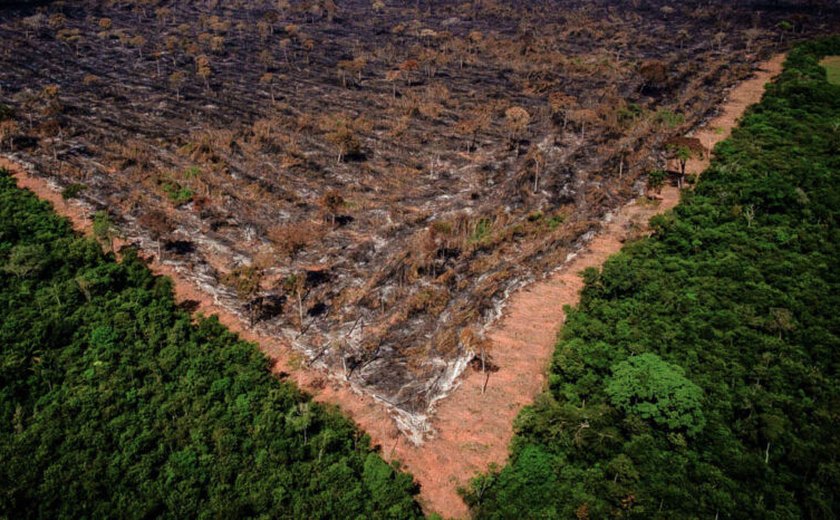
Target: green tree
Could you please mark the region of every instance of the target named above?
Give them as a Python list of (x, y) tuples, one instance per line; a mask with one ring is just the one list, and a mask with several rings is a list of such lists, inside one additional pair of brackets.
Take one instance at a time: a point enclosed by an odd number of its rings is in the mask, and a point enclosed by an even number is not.
[[(154, 276), (132, 250), (125, 251), (119, 264), (96, 241), (74, 234), (67, 221), (52, 215), (49, 205), (17, 187), (8, 173), (0, 170), (0, 461), (0, 516), (11, 518), (101, 518), (105, 517), (222, 518), (421, 518), (414, 496), (418, 490), (411, 477), (386, 464), (352, 423), (269, 372), (270, 362), (254, 345), (240, 340), (216, 320), (190, 315), (175, 304), (170, 280)], [(96, 217), (97, 236), (109, 237), (113, 226), (104, 211)]]
[[(476, 518), (512, 517), (697, 519), (704, 518), (837, 518), (840, 514), (840, 438), (836, 434), (836, 405), (840, 400), (837, 369), (840, 357), (840, 278), (837, 271), (840, 171), (835, 143), (840, 112), (840, 86), (829, 84), (819, 63), (822, 56), (840, 54), (840, 36), (800, 45), (789, 54), (784, 71), (767, 89), (761, 102), (747, 111), (733, 135), (717, 146), (711, 166), (674, 210), (652, 220), (653, 236), (627, 244), (599, 270), (586, 270), (580, 306), (569, 309), (549, 372), (549, 390), (518, 416), (508, 465), (476, 478), (465, 494)], [(553, 475), (556, 480), (546, 487), (525, 480), (531, 474)], [(547, 454), (536, 464), (534, 453)]]
[(94, 214), (93, 223), (93, 233), (95, 238), (105, 247), (110, 251), (113, 250), (113, 240), (119, 236), (118, 230), (108, 212), (100, 210)]
[(18, 277), (25, 277), (36, 274), (45, 266), (48, 257), (46, 250), (42, 244), (21, 244), (12, 248), (9, 256), (3, 268), (4, 271), (13, 274)]
[(672, 430), (684, 430), (690, 435), (696, 435), (705, 424), (702, 408), (703, 390), (686, 378), (683, 370), (679, 367), (664, 361), (657, 355), (652, 353), (645, 353), (616, 364), (611, 370), (613, 375), (606, 380), (605, 392), (614, 406), (627, 414), (633, 414)]
[(705, 148), (697, 138), (679, 137), (670, 140), (666, 144), (666, 149), (670, 157), (678, 162), (679, 168), (678, 186), (681, 190), (684, 186), (688, 161), (695, 158), (701, 158), (705, 153)]

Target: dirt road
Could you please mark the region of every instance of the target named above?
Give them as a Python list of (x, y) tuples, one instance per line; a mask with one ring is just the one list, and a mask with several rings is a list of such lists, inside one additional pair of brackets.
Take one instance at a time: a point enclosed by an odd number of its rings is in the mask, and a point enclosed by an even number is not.
[[(149, 267), (156, 273), (170, 276), (174, 282), (177, 300), (199, 301), (198, 312), (219, 316), (220, 321), (244, 338), (258, 343), (263, 351), (273, 359), (275, 371), (290, 374), (290, 378), (321, 401), (336, 404), (380, 445), (386, 458), (400, 460), (422, 486), (420, 499), (426, 511), (457, 518), (468, 517), (468, 510), (456, 492), (458, 486), (465, 485), (476, 472), (486, 470), (491, 463), (502, 465), (508, 456), (507, 448), (513, 434), (513, 421), (522, 406), (529, 404), (545, 386), (545, 374), (559, 328), (565, 320), (563, 305), (576, 305), (583, 285), (578, 273), (586, 268), (599, 266), (611, 255), (619, 251), (626, 239), (645, 231), (649, 217), (674, 207), (680, 201), (677, 188), (666, 187), (658, 204), (634, 202), (624, 206), (583, 251), (546, 279), (533, 283), (513, 295), (506, 306), (504, 314), (489, 334), (493, 359), (499, 370), (491, 375), (484, 394), (485, 374), (467, 370), (459, 388), (439, 404), (433, 422), (437, 435), (420, 446), (415, 446), (399, 433), (384, 407), (369, 397), (358, 393), (341, 381), (315, 370), (307, 370), (283, 341), (254, 333), (238, 318), (217, 305), (212, 298), (187, 281), (173, 267), (152, 261)], [(754, 78), (744, 82), (731, 91), (718, 116), (695, 134), (709, 149), (728, 136), (747, 107), (760, 99), (766, 82), (781, 71), (784, 56), (779, 55), (764, 63)], [(0, 167), (11, 170), (20, 186), (31, 190), (43, 199), (50, 201), (57, 212), (69, 218), (79, 231), (91, 233), (90, 211), (73, 201), (65, 201), (44, 178), (29, 173), (19, 165), (0, 157)], [(691, 161), (688, 166), (690, 173), (701, 173), (708, 165), (708, 159)]]

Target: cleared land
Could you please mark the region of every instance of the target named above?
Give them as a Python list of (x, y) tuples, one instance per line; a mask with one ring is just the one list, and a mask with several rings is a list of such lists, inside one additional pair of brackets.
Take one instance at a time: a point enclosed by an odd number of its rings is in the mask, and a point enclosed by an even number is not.
[(551, 361), (546, 392), (519, 415), (509, 463), (475, 480), (467, 499), (477, 518), (510, 518), (525, 510), (534, 518), (772, 518), (837, 518), (840, 454), (836, 432), (840, 358), (838, 203), (840, 87), (828, 83), (817, 62), (824, 56), (840, 54), (840, 36), (800, 44), (788, 53), (784, 72), (767, 88), (761, 103), (749, 109), (730, 138), (716, 147), (714, 160), (691, 192), (684, 192), (679, 206), (652, 221), (653, 236), (628, 244), (599, 269), (588, 270), (579, 306), (569, 311)]
[[(504, 316), (488, 333), (494, 367), (492, 372), (468, 371), (456, 391), (440, 404), (432, 422), (438, 434), (419, 446), (399, 435), (383, 409), (371, 401), (354, 396), (345, 385), (328, 384), (315, 374), (296, 369), (299, 362), (273, 338), (253, 334), (235, 317), (210, 301), (187, 282), (182, 274), (156, 262), (149, 264), (154, 271), (172, 276), (175, 281), (176, 295), (181, 302), (201, 302), (197, 310), (219, 316), (222, 322), (259, 343), (275, 360), (275, 371), (293, 374), (294, 380), (316, 395), (317, 400), (339, 404), (385, 451), (384, 456), (402, 462), (421, 485), (421, 500), (426, 510), (461, 519), (467, 516), (467, 509), (457, 492), (475, 473), (486, 470), (490, 464), (504, 464), (513, 432), (513, 421), (519, 411), (544, 389), (546, 369), (559, 328), (565, 319), (563, 305), (576, 305), (584, 282), (579, 273), (586, 268), (599, 266), (611, 255), (619, 251), (624, 242), (647, 234), (649, 217), (673, 208), (679, 202), (679, 190), (669, 184), (654, 199), (641, 198), (623, 207), (600, 228), (595, 238), (546, 280), (534, 283), (514, 294), (505, 307)], [(726, 102), (713, 120), (693, 134), (710, 149), (728, 136), (747, 107), (761, 98), (764, 85), (781, 70), (783, 54), (760, 65), (754, 77), (743, 82), (727, 93)], [(19, 164), (0, 160), (0, 164), (14, 173), (19, 185), (52, 202), (59, 213), (69, 217), (80, 230), (91, 233), (93, 228), (87, 212), (76, 200), (68, 202), (42, 179), (27, 174)], [(691, 159), (687, 166), (689, 173), (699, 174), (709, 165), (709, 157)]]
[[(468, 512), (456, 491), (479, 471), (486, 471), (490, 464), (502, 465), (507, 460), (509, 444), (514, 432), (514, 420), (522, 407), (532, 403), (534, 398), (545, 389), (546, 371), (556, 344), (557, 334), (565, 319), (564, 305), (578, 305), (584, 282), (580, 274), (584, 269), (601, 266), (606, 259), (620, 250), (625, 242), (646, 235), (649, 231), (648, 222), (651, 217), (674, 208), (679, 201), (680, 193), (674, 185), (662, 188), (659, 200), (649, 200), (643, 197), (619, 209), (587, 245), (557, 271), (544, 280), (531, 284), (514, 294), (505, 307), (503, 318), (487, 332), (496, 370), (488, 375), (476, 370), (467, 373), (460, 387), (439, 406), (433, 422), (440, 434), (418, 450), (402, 440), (395, 453), (422, 484), (421, 495), (429, 509), (451, 517), (464, 518)], [(766, 83), (781, 72), (784, 55), (779, 55), (761, 64), (755, 76), (732, 89), (714, 119), (693, 134), (709, 148), (728, 137), (747, 107), (760, 100)], [(707, 157), (690, 160), (688, 172), (699, 175), (710, 164)]]
[(31, 193), (19, 188), (0, 166), (0, 414), (0, 510), (4, 518), (70, 517), (235, 517), (264, 515), (274, 518), (375, 517), (386, 509), (394, 518), (420, 518), (420, 509), (413, 497), (417, 489), (410, 476), (393, 470), (371, 449), (367, 437), (333, 407), (318, 405), (293, 385), (276, 379), (267, 369), (268, 361), (255, 345), (241, 341), (213, 319), (192, 316), (173, 302), (169, 281), (152, 275), (134, 254), (127, 254), (119, 264), (103, 253), (100, 243), (75, 234), (71, 226)]
[[(358, 2), (316, 9), (254, 1), (234, 10), (214, 3), (172, 2), (153, 10), (144, 4), (79, 2), (11, 13), (0, 24), (4, 46), (1, 103), (8, 106), (2, 141), (4, 148), (35, 167), (34, 175), (49, 173), (65, 192), (109, 213), (124, 237), (175, 270), (248, 327), (295, 348), (303, 364), (320, 368), (391, 407), (402, 428), (417, 441), (430, 431), (429, 416), (465, 367), (485, 350), (484, 330), (510, 291), (562, 263), (606, 214), (638, 195), (644, 173), (665, 165), (667, 142), (709, 116), (727, 88), (751, 74), (755, 63), (780, 43), (773, 12), (757, 28), (749, 10), (730, 6), (602, 5), (589, 2), (518, 6), (433, 4), (426, 10)], [(797, 30), (828, 22), (806, 14), (797, 23)]]

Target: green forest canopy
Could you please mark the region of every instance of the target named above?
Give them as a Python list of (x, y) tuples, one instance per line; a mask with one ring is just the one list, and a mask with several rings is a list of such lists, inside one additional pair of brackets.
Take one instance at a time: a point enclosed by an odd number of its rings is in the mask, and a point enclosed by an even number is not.
[(802, 45), (790, 53), (784, 73), (770, 86), (762, 102), (750, 109), (731, 138), (718, 146), (712, 166), (673, 212), (653, 219), (654, 236), (628, 245), (599, 271), (587, 270), (581, 304), (570, 312), (551, 363), (549, 390), (519, 416), (508, 466), (475, 479), (464, 495), (478, 518), (770, 518), (840, 518), (840, 436), (836, 435), (840, 418), (840, 237), (837, 222), (840, 205), (840, 86), (829, 84), (819, 59), (840, 52), (840, 37)]
[(92, 240), (74, 235), (68, 222), (56, 216), (30, 192), (19, 190), (6, 172), (0, 172), (0, 462), (0, 518), (152, 518), (236, 518), (253, 515), (269, 518), (409, 518), (422, 516), (414, 499), (417, 489), (410, 476), (385, 463), (369, 446), (369, 439), (333, 409), (314, 403), (292, 385), (271, 375), (268, 361), (253, 344), (241, 341), (213, 319), (193, 318), (174, 304), (170, 280), (154, 276), (131, 251), (118, 264)]

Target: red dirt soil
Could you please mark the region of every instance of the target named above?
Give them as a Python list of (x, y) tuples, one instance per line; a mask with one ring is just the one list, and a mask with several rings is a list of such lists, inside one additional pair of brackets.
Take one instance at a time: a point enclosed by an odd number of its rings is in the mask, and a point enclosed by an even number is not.
[[(457, 487), (466, 485), (477, 472), (486, 471), (490, 464), (504, 465), (513, 433), (513, 421), (523, 406), (530, 404), (545, 387), (547, 366), (560, 328), (565, 320), (564, 305), (576, 305), (584, 283), (578, 274), (586, 268), (600, 266), (607, 258), (620, 250), (624, 242), (646, 232), (649, 218), (672, 208), (680, 201), (678, 188), (664, 187), (659, 201), (634, 201), (621, 208), (584, 249), (551, 275), (516, 292), (508, 301), (503, 315), (488, 332), (493, 362), (500, 370), (491, 373), (484, 392), (485, 374), (468, 369), (461, 378), (460, 386), (438, 404), (432, 422), (437, 435), (417, 447), (399, 432), (384, 406), (356, 391), (338, 378), (302, 365), (300, 359), (283, 340), (254, 333), (240, 319), (216, 305), (212, 298), (184, 279), (174, 268), (149, 259), (149, 267), (154, 272), (172, 278), (177, 300), (200, 302), (197, 311), (207, 315), (216, 315), (222, 323), (245, 339), (255, 342), (274, 362), (274, 372), (284, 372), (318, 401), (337, 405), (381, 446), (386, 459), (399, 460), (421, 485), (420, 501), (426, 513), (437, 512), (445, 517), (468, 518), (468, 509), (457, 493)], [(740, 84), (731, 91), (719, 115), (694, 134), (710, 150), (729, 135), (748, 106), (760, 100), (766, 83), (782, 70), (784, 55), (778, 55), (762, 64), (753, 78)], [(56, 212), (70, 219), (77, 230), (90, 234), (92, 229), (90, 210), (74, 201), (66, 201), (44, 178), (32, 175), (14, 161), (0, 157), (0, 167), (11, 171), (19, 186), (30, 190), (53, 205)], [(709, 165), (707, 158), (689, 161), (687, 172), (698, 174)]]

